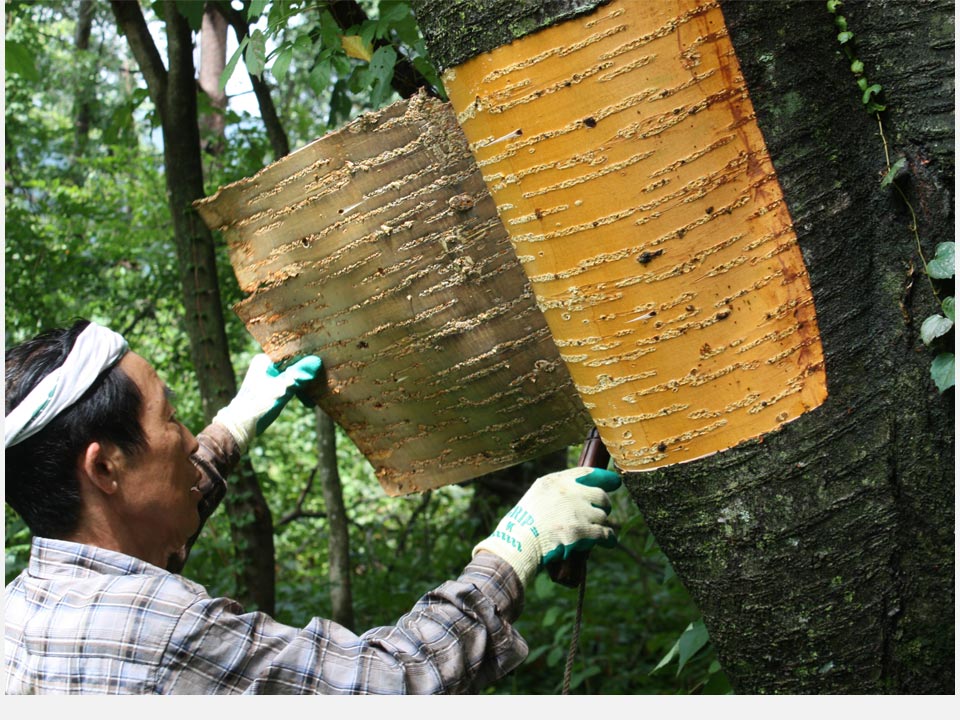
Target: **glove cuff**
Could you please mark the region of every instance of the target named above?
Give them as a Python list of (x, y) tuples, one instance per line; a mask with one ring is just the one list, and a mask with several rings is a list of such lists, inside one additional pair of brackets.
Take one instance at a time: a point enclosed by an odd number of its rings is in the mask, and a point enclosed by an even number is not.
[(213, 419), (213, 422), (218, 423), (225, 427), (229, 432), (236, 442), (240, 453), (242, 454), (246, 452), (255, 429), (255, 424), (252, 420), (247, 422), (238, 422), (235, 418), (235, 413), (232, 413), (229, 405), (217, 413)]
[(498, 556), (513, 567), (525, 589), (536, 575), (539, 569), (539, 551), (535, 548), (517, 548), (512, 542), (501, 537), (495, 532), (473, 548), (472, 557), (476, 556), (478, 552), (485, 551)]

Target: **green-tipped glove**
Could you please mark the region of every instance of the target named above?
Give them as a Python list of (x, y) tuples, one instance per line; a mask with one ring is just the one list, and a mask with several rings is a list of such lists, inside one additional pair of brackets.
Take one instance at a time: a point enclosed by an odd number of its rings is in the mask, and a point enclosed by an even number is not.
[(225, 426), (237, 442), (241, 452), (245, 452), (253, 438), (263, 432), (278, 416), (287, 403), (295, 394), (303, 400), (307, 397), (301, 392), (304, 387), (315, 379), (321, 367), (321, 358), (312, 355), (302, 358), (281, 372), (265, 354), (257, 354), (252, 360), (236, 397), (214, 417), (214, 421)]
[(513, 567), (525, 587), (544, 566), (555, 560), (567, 559), (574, 551), (587, 551), (595, 545), (614, 547), (617, 542), (615, 532), (607, 523), (611, 505), (608, 493), (620, 487), (621, 481), (617, 473), (605, 470), (577, 467), (543, 476), (534, 483), (517, 504), (499, 523), (494, 532), (474, 548), (473, 555), (481, 551), (488, 551), (501, 557)]

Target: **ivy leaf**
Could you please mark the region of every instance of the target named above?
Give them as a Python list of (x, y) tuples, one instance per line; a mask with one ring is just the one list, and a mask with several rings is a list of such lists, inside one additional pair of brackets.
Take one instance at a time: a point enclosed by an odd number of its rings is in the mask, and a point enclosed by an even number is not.
[(907, 159), (902, 157), (894, 163), (887, 172), (881, 181), (881, 187), (886, 187), (890, 185), (905, 171), (907, 163)]
[(255, 29), (249, 36), (250, 39), (244, 55), (244, 60), (249, 73), (260, 78), (265, 68), (266, 54), (266, 36), (261, 30)]
[(955, 359), (953, 353), (941, 353), (936, 356), (931, 365), (930, 374), (938, 389), (941, 393), (955, 385)]
[(954, 321), (940, 314), (927, 317), (923, 322), (920, 331), (920, 337), (924, 344), (928, 345), (935, 339), (944, 335), (949, 332), (954, 325)]
[(938, 279), (946, 279), (954, 276), (955, 270), (955, 242), (951, 241), (949, 242), (942, 242), (937, 245), (935, 255), (933, 259), (926, 265), (927, 273), (932, 277)]
[(862, 102), (866, 105), (871, 103), (872, 97), (879, 94), (882, 90), (882, 86), (878, 84), (874, 84), (869, 86), (864, 90), (862, 98)]
[(946, 317), (955, 322), (955, 296), (948, 296), (941, 303), (942, 308)]
[(373, 52), (372, 45), (365, 43), (363, 39), (357, 35), (351, 36), (341, 36), (341, 46), (348, 57), (370, 62), (373, 57)]
[(218, 89), (222, 92), (233, 73), (239, 60), (243, 53), (249, 41), (249, 36), (245, 36), (239, 44), (237, 49), (227, 63), (221, 76)]

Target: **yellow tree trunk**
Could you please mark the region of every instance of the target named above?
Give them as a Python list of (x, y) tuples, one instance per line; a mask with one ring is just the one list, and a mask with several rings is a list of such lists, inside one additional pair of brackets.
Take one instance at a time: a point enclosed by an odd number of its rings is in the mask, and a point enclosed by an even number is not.
[(235, 309), (261, 347), (278, 363), (309, 352), (321, 356), (326, 380), (313, 399), (342, 426), (374, 468), (383, 488), (394, 496), (467, 480), (582, 441), (591, 423), (561, 359), (449, 105), (421, 94), (361, 118), (202, 201), (197, 208), (209, 226), (223, 231), (241, 289), (250, 294)]
[(821, 345), (808, 277), (788, 212), (717, 3), (698, 0), (643, 2), (616, 0), (587, 15), (562, 22), (479, 55), (445, 71), (444, 84), (562, 356), (607, 448), (622, 471), (639, 471), (700, 458), (770, 432), (821, 404), (827, 396)]

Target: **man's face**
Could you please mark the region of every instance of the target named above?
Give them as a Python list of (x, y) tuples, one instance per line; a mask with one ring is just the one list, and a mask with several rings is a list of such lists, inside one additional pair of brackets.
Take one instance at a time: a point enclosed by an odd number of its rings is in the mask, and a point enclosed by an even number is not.
[(196, 487), (201, 475), (189, 458), (199, 447), (196, 437), (176, 418), (169, 390), (149, 363), (137, 354), (128, 351), (118, 365), (138, 386), (144, 398), (140, 419), (147, 443), (146, 449), (132, 457), (125, 457), (117, 500), (126, 524), (135, 530), (138, 543), (142, 543), (137, 556), (163, 567), (168, 555), (182, 547), (199, 526), (198, 503), (201, 497)]

